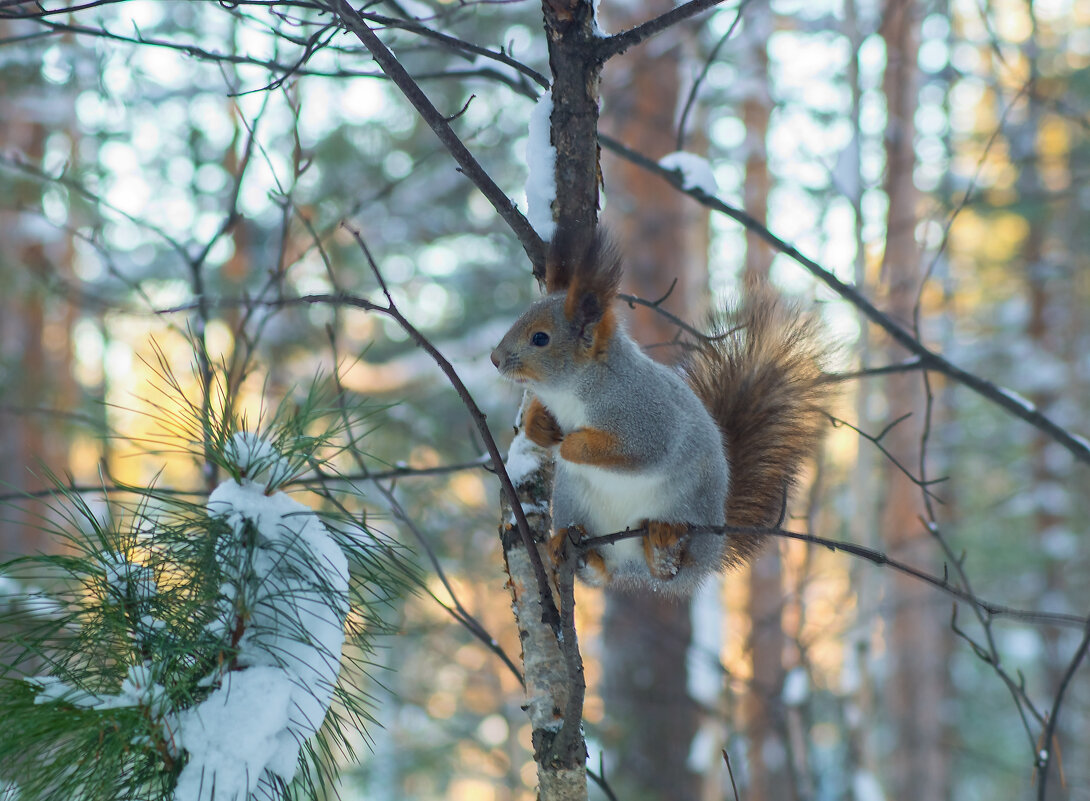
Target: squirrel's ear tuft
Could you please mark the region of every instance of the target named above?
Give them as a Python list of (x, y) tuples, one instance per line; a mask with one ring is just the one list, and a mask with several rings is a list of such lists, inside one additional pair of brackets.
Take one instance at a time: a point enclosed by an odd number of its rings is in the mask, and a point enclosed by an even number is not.
[(618, 292), (622, 271), (619, 251), (602, 229), (598, 229), (592, 241), (579, 250), (576, 256), (567, 260), (571, 267), (564, 312), (570, 321), (579, 317), (582, 323), (593, 323), (607, 311)]
[(621, 261), (619, 251), (603, 228), (597, 228), (589, 239), (559, 230), (550, 244), (546, 262), (546, 292), (551, 293), (569, 290), (575, 282), (581, 284), (583, 292), (592, 291), (601, 295), (608, 294), (612, 297), (616, 294), (621, 276)]

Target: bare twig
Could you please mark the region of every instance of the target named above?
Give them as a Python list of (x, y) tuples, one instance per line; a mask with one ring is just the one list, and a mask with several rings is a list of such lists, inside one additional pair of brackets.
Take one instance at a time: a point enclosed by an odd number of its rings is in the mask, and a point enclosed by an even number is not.
[(723, 45), (731, 38), (741, 21), (745, 10), (752, 0), (741, 0), (737, 8), (736, 15), (727, 31), (722, 35), (704, 61), (703, 66), (688, 93), (678, 124), (676, 149), (680, 151), (684, 149), (688, 119), (697, 98), (700, 88)]
[[(887, 567), (926, 583), (963, 602), (978, 606), (992, 616), (1009, 618), (1037, 624), (1081, 629), (1090, 624), (1090, 619), (1068, 614), (1019, 609), (986, 601), (951, 583), (947, 577), (938, 577), (879, 551), (857, 544), (779, 528), (755, 528), (731, 526), (694, 526), (688, 530), (688, 535), (758, 535), (795, 540), (846, 553), (880, 566)], [(584, 539), (578, 544), (581, 551), (647, 535), (647, 528), (637, 528)]]
[(587, 775), (591, 778), (607, 797), (608, 801), (619, 801), (607, 779), (604, 764), (604, 759), (600, 751), (599, 758), (599, 768), (597, 772), (587, 767)]
[(396, 19), (366, 12), (362, 16), (383, 26), (402, 29), (433, 40), (453, 50), (470, 53), (496, 61), (512, 68), (533, 81), (545, 90), (549, 89), (551, 83), (545, 76), (505, 53), (490, 50), (427, 27), (416, 21)]
[(726, 749), (722, 749), (722, 754), (728, 773), (731, 784), (734, 800), (735, 801), (739, 801), (739, 795), (732, 768), (729, 755)]
[(598, 48), (599, 57), (604, 61), (623, 52), (674, 25), (719, 4), (723, 0), (691, 0), (668, 12), (628, 30), (611, 36), (603, 40)]
[(881, 441), (893, 428), (911, 417), (911, 413), (907, 413), (892, 421), (877, 435), (870, 435), (854, 425), (840, 418), (830, 415), (830, 419), (834, 428), (843, 427), (848, 428), (878, 448), (891, 464), (914, 484), (920, 488), (927, 499), (941, 500), (930, 491), (929, 486), (934, 484), (946, 482), (947, 478), (942, 478), (927, 480), (916, 476), (895, 457)]
[[(0, 5), (0, 19), (7, 18), (34, 18), (60, 15), (123, 2), (123, 0), (97, 0), (54, 9), (43, 9), (40, 3), (34, 3), (36, 10), (30, 10), (22, 7), (31, 4), (26, 0), (1, 0)], [(6, 10), (12, 8), (16, 9), (13, 11)]]
[(866, 368), (850, 372), (831, 374), (830, 379), (837, 381), (843, 381), (907, 372), (924, 369), (921, 360), (917, 358), (911, 358), (899, 363), (870, 368)]
[[(335, 483), (352, 485), (361, 482), (396, 480), (404, 478), (430, 477), (471, 470), (484, 470), (492, 472), (491, 460), (487, 459), (427, 468), (396, 467), (381, 471), (339, 474), (331, 478)], [(105, 483), (100, 485), (80, 484), (66, 484), (63, 489), (49, 488), (33, 491), (0, 493), (0, 504), (50, 497), (64, 494), (95, 495), (129, 494), (141, 491), (141, 488), (117, 483)], [(284, 487), (303, 487), (329, 484), (330, 478), (313, 477), (304, 475), (285, 484)], [(202, 496), (205, 492), (204, 488), (184, 489), (156, 488), (155, 492), (161, 495), (184, 496)]]
[(1066, 691), (1080, 665), (1090, 650), (1090, 620), (1087, 621), (1082, 639), (1067, 667), (1059, 685), (1046, 721), (1041, 740), (1041, 749), (1037, 757), (1038, 779), (1038, 801), (1045, 801), (1046, 797), (1048, 773), (1051, 762), (1056, 728), (1061, 706), (1064, 700)]
[(680, 318), (665, 309), (661, 304), (665, 300), (665, 296), (655, 301), (646, 300), (629, 294), (619, 293), (617, 297), (633, 308), (637, 305), (643, 306), (651, 309), (674, 324), (677, 328), (700, 341), (704, 341), (708, 339), (707, 335), (685, 322)]

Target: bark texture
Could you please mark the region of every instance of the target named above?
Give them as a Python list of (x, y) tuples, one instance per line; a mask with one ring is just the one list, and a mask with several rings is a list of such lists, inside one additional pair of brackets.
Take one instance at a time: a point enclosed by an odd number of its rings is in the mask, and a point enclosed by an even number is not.
[[(504, 521), (500, 530), (514, 615), (522, 648), (522, 660), (526, 689), (526, 711), (532, 725), (532, 742), (538, 770), (539, 798), (543, 801), (575, 801), (587, 798), (585, 759), (586, 752), (580, 731), (577, 741), (564, 744), (557, 742), (573, 695), (569, 658), (551, 627), (543, 623), (543, 609), (533, 566), (522, 540), (514, 526), (506, 497), (502, 495), (501, 506)], [(532, 448), (540, 457), (540, 468), (525, 477), (516, 485), (540, 554), (546, 559), (543, 547), (551, 531), (551, 519), (548, 512), (553, 468), (549, 453), (527, 442), (513, 447)], [(578, 655), (578, 643), (572, 642), (567, 646)]]

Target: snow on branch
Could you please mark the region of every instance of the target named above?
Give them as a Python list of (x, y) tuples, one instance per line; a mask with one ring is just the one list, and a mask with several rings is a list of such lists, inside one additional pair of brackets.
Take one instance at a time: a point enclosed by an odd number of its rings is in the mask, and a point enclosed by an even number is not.
[[(290, 783), (298, 767), (301, 744), (317, 732), (331, 704), (339, 670), (348, 605), (348, 561), (314, 511), (278, 491), (268, 495), (262, 483), (246, 478), (225, 480), (208, 498), (209, 517), (227, 523), (227, 531), (219, 546), (226, 580), (221, 590), (220, 613), (209, 625), (211, 632), (237, 639), (237, 652), (228, 667), (219, 666), (202, 681), (218, 687), (206, 699), (175, 717), (174, 742), (189, 756), (179, 777), (174, 798), (178, 801), (212, 799), (243, 799), (258, 789), (273, 785), (273, 776)], [(265, 457), (273, 474), (286, 469), (266, 443), (244, 433), (235, 434), (236, 450)]]
[(526, 148), (527, 177), (525, 188), (527, 203), (527, 217), (537, 234), (545, 241), (552, 241), (556, 226), (553, 210), (557, 189), (555, 172), (556, 164), (556, 150), (551, 141), (551, 119), (553, 105), (551, 92), (545, 92), (538, 101), (530, 115)]
[[(125, 531), (118, 524), (126, 515), (103, 515), (75, 493), (64, 497), (76, 509), (66, 513), (77, 532), (68, 534), (75, 556), (35, 558), (2, 565), (5, 606), (0, 609), (0, 626), (20, 633), (0, 638), (0, 717), (24, 721), (20, 732), (0, 727), (0, 773), (17, 784), (21, 799), (137, 797), (162, 801), (241, 801), (278, 798), (326, 747), (315, 743), (336, 698), (345, 703), (349, 695), (339, 686), (346, 623), (354, 590), (342, 545), (347, 522), (338, 518), (332, 529), (318, 513), (277, 488), (299, 474), (303, 451), (313, 454), (314, 441), (285, 447), (284, 431), (259, 434), (237, 431), (220, 443), (218, 454), (229, 474), (201, 507), (148, 491)], [(32, 615), (8, 596), (28, 593), (26, 580), (16, 574), (31, 568), (50, 573), (57, 589), (49, 615)], [(356, 724), (360, 715), (347, 700), (347, 711)], [(304, 783), (319, 787), (309, 775)]]
[(707, 159), (692, 153), (681, 151), (677, 151), (662, 157), (657, 164), (664, 169), (677, 172), (679, 176), (681, 188), (687, 191), (698, 191), (713, 198), (718, 192), (718, 186), (711, 166)]

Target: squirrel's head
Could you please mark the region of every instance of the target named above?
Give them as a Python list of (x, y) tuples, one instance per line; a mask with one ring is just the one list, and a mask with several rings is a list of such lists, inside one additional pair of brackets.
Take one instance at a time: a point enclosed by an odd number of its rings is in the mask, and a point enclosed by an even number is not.
[(491, 359), (503, 376), (518, 383), (545, 385), (562, 384), (576, 375), (581, 368), (604, 357), (617, 325), (612, 303), (617, 293), (621, 272), (620, 262), (616, 250), (599, 234), (590, 245), (577, 249), (554, 240), (547, 264), (546, 287), (550, 294), (533, 304), (521, 315), (491, 354)]

